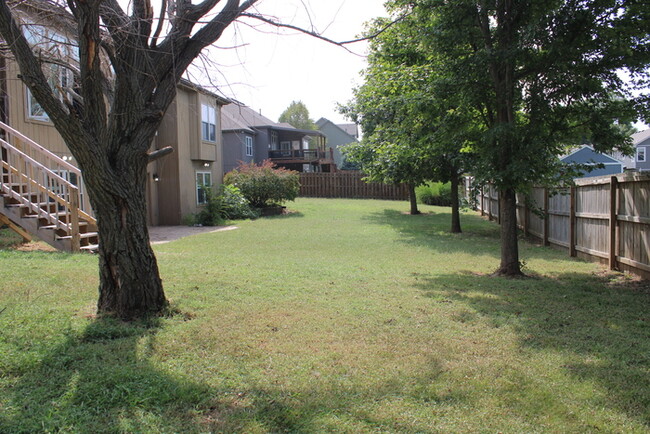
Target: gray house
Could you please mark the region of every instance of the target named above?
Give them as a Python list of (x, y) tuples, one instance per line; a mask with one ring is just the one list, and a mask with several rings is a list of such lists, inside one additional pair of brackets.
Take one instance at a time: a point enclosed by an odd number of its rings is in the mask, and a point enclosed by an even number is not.
[(240, 161), (248, 163), (253, 162), (257, 163), (269, 159), (278, 166), (301, 172), (327, 172), (337, 170), (334, 162), (332, 149), (326, 148), (325, 135), (319, 131), (297, 129), (287, 123), (277, 123), (239, 102), (235, 102), (222, 108), (223, 155), (224, 167), (224, 174), (237, 167)]
[(338, 168), (341, 167), (343, 163), (343, 156), (341, 152), (341, 147), (354, 142), (357, 142), (359, 137), (357, 124), (335, 124), (327, 119), (322, 117), (315, 123), (319, 129), (327, 138), (327, 145), (333, 149), (334, 160)]
[(616, 158), (596, 151), (590, 145), (582, 145), (567, 155), (560, 158), (561, 161), (568, 164), (583, 164), (589, 166), (603, 166), (595, 168), (591, 171), (587, 172), (583, 172), (581, 178), (586, 177), (614, 175), (612, 174), (622, 173), (625, 167), (623, 162)]
[(634, 157), (634, 168), (640, 171), (646, 171), (650, 170), (650, 129), (649, 129), (636, 133), (632, 135), (633, 143), (636, 149)]

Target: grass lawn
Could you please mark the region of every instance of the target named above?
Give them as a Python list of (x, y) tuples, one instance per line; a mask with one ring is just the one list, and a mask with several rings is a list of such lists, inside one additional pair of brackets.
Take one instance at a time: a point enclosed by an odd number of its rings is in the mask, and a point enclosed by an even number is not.
[(426, 215), (408, 216), (406, 202), (300, 199), (289, 206), (294, 214), (238, 223), (239, 230), (199, 235), (155, 247), (167, 295), (182, 314), (132, 325), (92, 318), (97, 295), (97, 257), (0, 248), (0, 432), (518, 432), (650, 432), (650, 290), (622, 274), (605, 274), (598, 265), (569, 259), (565, 253), (522, 242), (521, 255), (532, 278), (517, 280), (489, 277), (499, 261), (498, 227), (470, 213), (462, 215), (464, 234), (448, 234), (449, 209), (423, 206)]

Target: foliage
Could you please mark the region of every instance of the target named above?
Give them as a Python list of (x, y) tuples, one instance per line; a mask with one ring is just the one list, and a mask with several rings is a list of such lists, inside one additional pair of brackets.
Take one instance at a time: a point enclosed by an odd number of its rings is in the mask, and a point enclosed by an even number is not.
[(310, 118), (308, 109), (302, 101), (292, 101), (285, 111), (280, 115), (279, 120), (280, 123), (288, 123), (295, 128), (305, 130), (316, 130), (317, 127), (314, 121)]
[(265, 160), (257, 166), (254, 162), (248, 163), (241, 162), (239, 166), (224, 176), (224, 184), (232, 185), (238, 188), (243, 196), (248, 200), (251, 206), (261, 208), (280, 205), (287, 201), (294, 201), (298, 194), (300, 186), (298, 172), (276, 167), (270, 160)]
[(451, 206), (451, 183), (433, 182), (429, 182), (416, 188), (416, 195), (419, 203), (430, 205), (445, 206)]
[(417, 218), (403, 215), (400, 204), (393, 201), (313, 199), (297, 198), (292, 215), (238, 224), (239, 230), (198, 235), (155, 246), (168, 293), (180, 313), (145, 323), (94, 319), (97, 277), (97, 256), (0, 250), (0, 363), (0, 433), (67, 432), (149, 432), (153, 433), (248, 432), (434, 433), (489, 432), (520, 433), (647, 432), (650, 425), (650, 324), (648, 284), (631, 281), (628, 275), (603, 273), (599, 265), (570, 259), (566, 253), (522, 242), (522, 255), (535, 278), (512, 281), (486, 276), (499, 264), (498, 226), (471, 213), (463, 214), (465, 234), (446, 234), (449, 209), (425, 206), (427, 213)]
[(213, 226), (222, 225), (226, 220), (253, 219), (259, 217), (259, 214), (251, 208), (248, 201), (237, 187), (233, 185), (222, 184), (216, 190), (209, 186), (204, 186), (205, 189), (207, 202), (199, 213), (195, 216), (195, 223), (207, 226)]
[[(633, 96), (634, 86), (649, 80), (650, 41), (642, 22), (648, 22), (648, 5), (642, 1), (558, 0), (546, 2), (524, 1), (517, 2), (462, 0), (454, 2), (440, 2), (436, 0), (393, 0), (387, 4), (394, 13), (408, 15), (408, 22), (418, 30), (409, 43), (419, 47), (423, 53), (431, 53), (436, 69), (433, 88), (446, 88), (453, 96), (454, 108), (472, 114), (460, 128), (466, 131), (466, 146), (473, 156), (472, 173), (480, 184), (491, 180), (500, 192), (502, 202), (502, 263), (498, 272), (505, 274), (519, 274), (514, 199), (516, 192), (526, 192), (535, 184), (555, 183), (560, 175), (565, 175), (558, 158), (569, 145), (579, 143), (588, 136), (597, 151), (607, 151), (616, 148), (629, 152), (630, 139), (617, 124), (624, 124), (642, 114), (642, 99)], [(619, 73), (625, 69), (633, 79), (626, 82)]]

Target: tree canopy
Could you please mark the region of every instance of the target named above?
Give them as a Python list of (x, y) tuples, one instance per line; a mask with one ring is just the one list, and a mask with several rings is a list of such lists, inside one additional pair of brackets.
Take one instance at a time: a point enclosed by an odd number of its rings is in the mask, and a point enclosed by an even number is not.
[[(558, 157), (566, 147), (581, 142), (584, 137), (590, 137), (596, 150), (605, 151), (617, 148), (629, 152), (630, 139), (618, 125), (647, 112), (646, 97), (634, 97), (634, 88), (647, 82), (650, 48), (647, 30), (649, 7), (642, 0), (555, 0), (546, 2), (491, 0), (394, 0), (386, 3), (393, 14), (407, 17), (406, 22), (415, 29), (399, 42), (419, 48), (411, 53), (434, 69), (432, 86), (420, 89), (435, 96), (451, 110), (459, 110), (469, 122), (460, 123), (454, 134), (461, 132), (465, 145), (474, 157), (471, 170), (479, 182), (492, 182), (500, 192), (502, 255), (498, 274), (517, 275), (521, 273), (518, 254), (515, 192), (527, 192), (533, 184), (551, 182), (561, 173)], [(626, 81), (620, 71), (626, 71), (632, 79)], [(407, 122), (403, 124), (403, 131), (413, 130)]]
[(314, 121), (310, 118), (309, 111), (306, 106), (302, 101), (292, 101), (291, 103), (279, 117), (279, 122), (284, 123), (288, 123), (295, 128), (305, 130), (316, 130), (317, 127)]

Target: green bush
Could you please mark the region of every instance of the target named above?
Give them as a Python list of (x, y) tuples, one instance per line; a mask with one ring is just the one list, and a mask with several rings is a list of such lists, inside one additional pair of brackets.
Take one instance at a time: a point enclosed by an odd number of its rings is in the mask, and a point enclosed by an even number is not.
[(451, 183), (430, 182), (424, 185), (416, 187), (416, 196), (419, 203), (430, 205), (445, 206), (451, 206)]
[(259, 214), (251, 208), (248, 200), (244, 197), (239, 188), (233, 185), (224, 185), (226, 184), (220, 186), (221, 193), (219, 196), (221, 203), (221, 208), (220, 213), (223, 218), (232, 220), (239, 219), (254, 219), (260, 216)]
[(239, 167), (226, 174), (224, 178), (224, 184), (236, 186), (253, 207), (261, 208), (280, 205), (286, 201), (291, 201), (295, 199), (299, 192), (299, 176), (297, 172), (281, 168), (277, 168), (267, 159), (259, 165), (253, 163), (240, 163)]
[(259, 217), (259, 214), (251, 208), (248, 201), (242, 194), (238, 188), (233, 185), (220, 185), (216, 191), (208, 186), (204, 187), (206, 192), (206, 198), (207, 202), (201, 211), (195, 217), (194, 222), (205, 226), (214, 226), (223, 224), (225, 220), (246, 219), (253, 219)]

